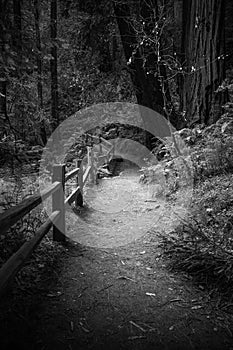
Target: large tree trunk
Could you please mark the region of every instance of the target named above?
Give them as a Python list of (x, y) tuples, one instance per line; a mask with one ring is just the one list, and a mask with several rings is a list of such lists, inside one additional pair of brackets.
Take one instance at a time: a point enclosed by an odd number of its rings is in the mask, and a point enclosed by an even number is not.
[(15, 48), (18, 55), (19, 67), (21, 66), (22, 60), (22, 25), (21, 20), (22, 22), (21, 15), (21, 0), (13, 0), (13, 4), (14, 24), (13, 43), (13, 44)]
[(226, 68), (232, 69), (233, 46), (233, 20), (232, 22), (233, 14), (233, 1), (231, 0), (225, 0), (226, 7), (225, 8), (225, 26), (226, 48), (226, 52), (227, 56), (225, 62), (226, 60)]
[(40, 9), (39, 0), (34, 0), (34, 11), (35, 27), (36, 41), (36, 45), (37, 53), (36, 51), (37, 67), (37, 85), (38, 99), (40, 108), (43, 108), (43, 96), (42, 77), (42, 72), (41, 45), (40, 30), (39, 26), (40, 20)]
[(201, 122), (206, 124), (210, 124), (216, 121), (221, 114), (225, 97), (223, 93), (217, 91), (225, 77), (224, 60), (224, 1), (214, 0), (183, 0), (183, 25), (182, 48), (184, 71), (182, 90), (182, 109), (185, 111), (188, 124), (191, 125), (196, 122)]
[(58, 104), (58, 86), (57, 65), (57, 46), (56, 42), (57, 36), (57, 0), (51, 0), (51, 22), (50, 26), (51, 30), (51, 42), (52, 46), (51, 51), (51, 55), (52, 57), (50, 61), (51, 81), (51, 101), (52, 105), (51, 109), (52, 125), (53, 130), (59, 125)]
[[(38, 100), (39, 112), (43, 114), (43, 95), (42, 74), (42, 56), (41, 47), (40, 26), (39, 28), (40, 20), (40, 5), (39, 0), (34, 0), (34, 13), (35, 25), (36, 41), (36, 45), (37, 53), (36, 51), (37, 67), (37, 86)], [(47, 141), (47, 138), (46, 131), (44, 123), (44, 119), (42, 117), (40, 128), (40, 134), (41, 140), (43, 145), (45, 145)]]
[(7, 81), (5, 75), (5, 67), (4, 69), (5, 59), (4, 55), (5, 51), (5, 9), (5, 2), (2, 0), (0, 0), (0, 53), (1, 57), (0, 70), (0, 119), (6, 120), (7, 118), (7, 101), (6, 97), (7, 89)]

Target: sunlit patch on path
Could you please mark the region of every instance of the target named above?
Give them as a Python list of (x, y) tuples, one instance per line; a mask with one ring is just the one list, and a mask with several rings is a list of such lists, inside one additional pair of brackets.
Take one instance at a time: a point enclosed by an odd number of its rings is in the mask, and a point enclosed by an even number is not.
[(152, 229), (162, 231), (170, 230), (179, 220), (179, 216), (184, 216), (187, 210), (183, 201), (175, 206), (163, 195), (156, 195), (154, 186), (142, 184), (139, 181), (140, 174), (139, 169), (130, 162), (124, 161), (118, 165), (116, 170), (117, 176), (100, 179), (96, 185), (89, 185), (85, 191), (85, 206), (80, 210), (76, 211), (77, 215), (68, 210), (67, 215), (67, 234), (69, 238), (84, 245), (101, 248), (111, 248), (125, 245), (141, 237), (147, 232)]

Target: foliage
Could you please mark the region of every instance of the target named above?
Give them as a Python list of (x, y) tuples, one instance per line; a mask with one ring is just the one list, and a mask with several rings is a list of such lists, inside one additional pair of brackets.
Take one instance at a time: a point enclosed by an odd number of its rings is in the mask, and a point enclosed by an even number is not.
[(227, 71), (227, 77), (219, 87), (218, 86), (217, 92), (224, 92), (228, 94), (228, 96), (229, 100), (225, 103), (223, 107), (225, 111), (232, 114), (233, 112), (233, 68), (229, 68)]
[[(120, 42), (116, 32), (116, 26), (109, 15), (111, 11), (111, 4), (107, 1), (84, 3), (78, 3), (71, 1), (66, 4), (59, 2), (58, 15), (58, 35), (55, 43), (58, 51), (59, 113), (59, 120), (62, 121), (80, 109), (100, 102), (119, 101), (130, 101), (133, 93), (132, 85), (127, 72), (122, 64), (123, 53), (120, 47)], [(13, 15), (11, 4), (8, 4), (10, 28), (6, 27), (5, 59), (0, 62), (1, 69), (3, 69), (7, 82), (7, 119), (4, 119), (4, 125), (0, 129), (0, 138), (5, 136), (12, 137), (16, 140), (21, 139), (24, 143), (33, 145), (38, 144), (43, 145), (40, 128), (44, 127), (48, 137), (52, 130), (50, 87), (50, 67), (52, 42), (50, 38), (49, 15), (49, 2), (41, 1), (40, 5), (39, 31), (41, 42), (41, 51), (37, 51), (34, 13), (35, 9), (35, 2), (24, 2), (21, 7), (22, 36), (21, 51), (13, 45), (11, 40), (14, 36)], [(42, 106), (38, 93), (38, 57), (40, 58), (42, 66), (41, 82), (42, 86)]]
[(233, 171), (233, 138), (230, 136), (226, 137), (226, 136), (219, 135), (219, 137), (208, 141), (207, 145), (200, 148), (200, 146), (194, 147), (192, 151), (192, 162), (193, 164), (195, 181), (201, 180), (207, 177), (215, 176), (219, 174), (228, 173)]
[(233, 272), (233, 240), (232, 203), (233, 193), (230, 185), (232, 181), (232, 174), (220, 175), (213, 178), (211, 180), (207, 179), (196, 189), (194, 196), (194, 200), (190, 215), (172, 234), (161, 238), (161, 246), (163, 249), (165, 257), (168, 258), (169, 265), (172, 269), (185, 271), (195, 277), (196, 280), (206, 286), (217, 289), (226, 294), (232, 292)]
[(233, 274), (233, 193), (232, 188), (233, 152), (232, 154), (233, 139), (231, 135), (225, 135), (218, 130), (218, 123), (212, 126), (211, 130), (207, 128), (202, 130), (201, 136), (191, 148), (191, 157), (193, 165), (193, 171), (195, 182), (193, 201), (189, 214), (185, 220), (183, 220), (179, 227), (172, 232), (168, 236), (161, 235), (161, 246), (170, 268), (176, 270), (183, 271), (193, 276), (197, 282), (220, 291), (222, 296), (232, 292)]
[[(1, 251), (0, 264), (4, 263), (14, 252), (18, 250), (21, 245), (27, 240), (31, 238), (39, 227), (46, 220), (46, 215), (44, 211), (41, 207), (38, 207), (32, 211), (20, 220), (12, 227), (5, 233), (0, 235), (0, 249)], [(36, 183), (34, 178), (25, 178), (23, 181), (19, 178), (8, 181), (1, 179), (1, 188), (0, 199), (1, 211), (4, 211), (14, 206), (20, 202), (29, 195), (35, 193), (38, 189), (38, 184)]]
[[(177, 190), (186, 186), (192, 186), (192, 180), (193, 176), (192, 169), (192, 164), (188, 149), (182, 140), (178, 133), (174, 133), (172, 137), (166, 138), (168, 139), (165, 144), (163, 143), (158, 144), (152, 151), (152, 153), (155, 157), (153, 157), (151, 161), (149, 160), (147, 167), (142, 168), (143, 176), (142, 174), (141, 181), (144, 183), (158, 183), (161, 187), (161, 189), (164, 195), (168, 196), (177, 191)], [(157, 164), (152, 164), (155, 162)]]

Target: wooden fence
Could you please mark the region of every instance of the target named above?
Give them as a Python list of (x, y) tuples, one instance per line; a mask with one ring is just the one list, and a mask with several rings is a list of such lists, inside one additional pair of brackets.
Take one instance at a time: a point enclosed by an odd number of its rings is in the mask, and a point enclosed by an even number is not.
[[(87, 166), (84, 170), (82, 160), (78, 160), (76, 168), (67, 173), (65, 164), (54, 165), (53, 169), (52, 184), (38, 194), (32, 195), (17, 205), (11, 208), (0, 215), (0, 223), (1, 235), (5, 232), (27, 214), (52, 195), (52, 213), (44, 224), (38, 229), (33, 238), (23, 244), (17, 252), (12, 255), (0, 269), (0, 296), (5, 292), (16, 275), (30, 256), (36, 247), (53, 226), (53, 240), (61, 242), (65, 241), (66, 237), (65, 216), (65, 209), (68, 204), (74, 203), (81, 206), (83, 205), (83, 188), (89, 177), (91, 182), (95, 182), (98, 168), (105, 163), (108, 163), (114, 156), (114, 145), (101, 137), (92, 136), (91, 141), (92, 145), (87, 147)], [(75, 177), (77, 186), (69, 196), (65, 199), (65, 186), (66, 182)]]

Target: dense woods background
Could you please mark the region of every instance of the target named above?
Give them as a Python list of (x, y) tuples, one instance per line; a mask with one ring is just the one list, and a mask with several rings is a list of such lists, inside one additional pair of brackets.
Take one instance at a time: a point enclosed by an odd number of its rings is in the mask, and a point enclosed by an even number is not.
[(231, 108), (232, 50), (232, 31), (231, 16), (233, 9), (231, 1), (207, 0), (209, 1), (189, 0), (111, 1), (107, 0), (95, 1), (76, 1), (0, 0), (0, 111), (1, 125), (0, 130), (1, 154), (2, 158), (13, 156), (22, 149), (35, 145), (44, 146), (48, 137), (59, 123), (78, 110), (95, 103), (115, 101), (136, 101), (161, 113), (171, 120), (175, 127), (179, 128), (200, 123), (208, 125), (216, 121), (225, 110)]

